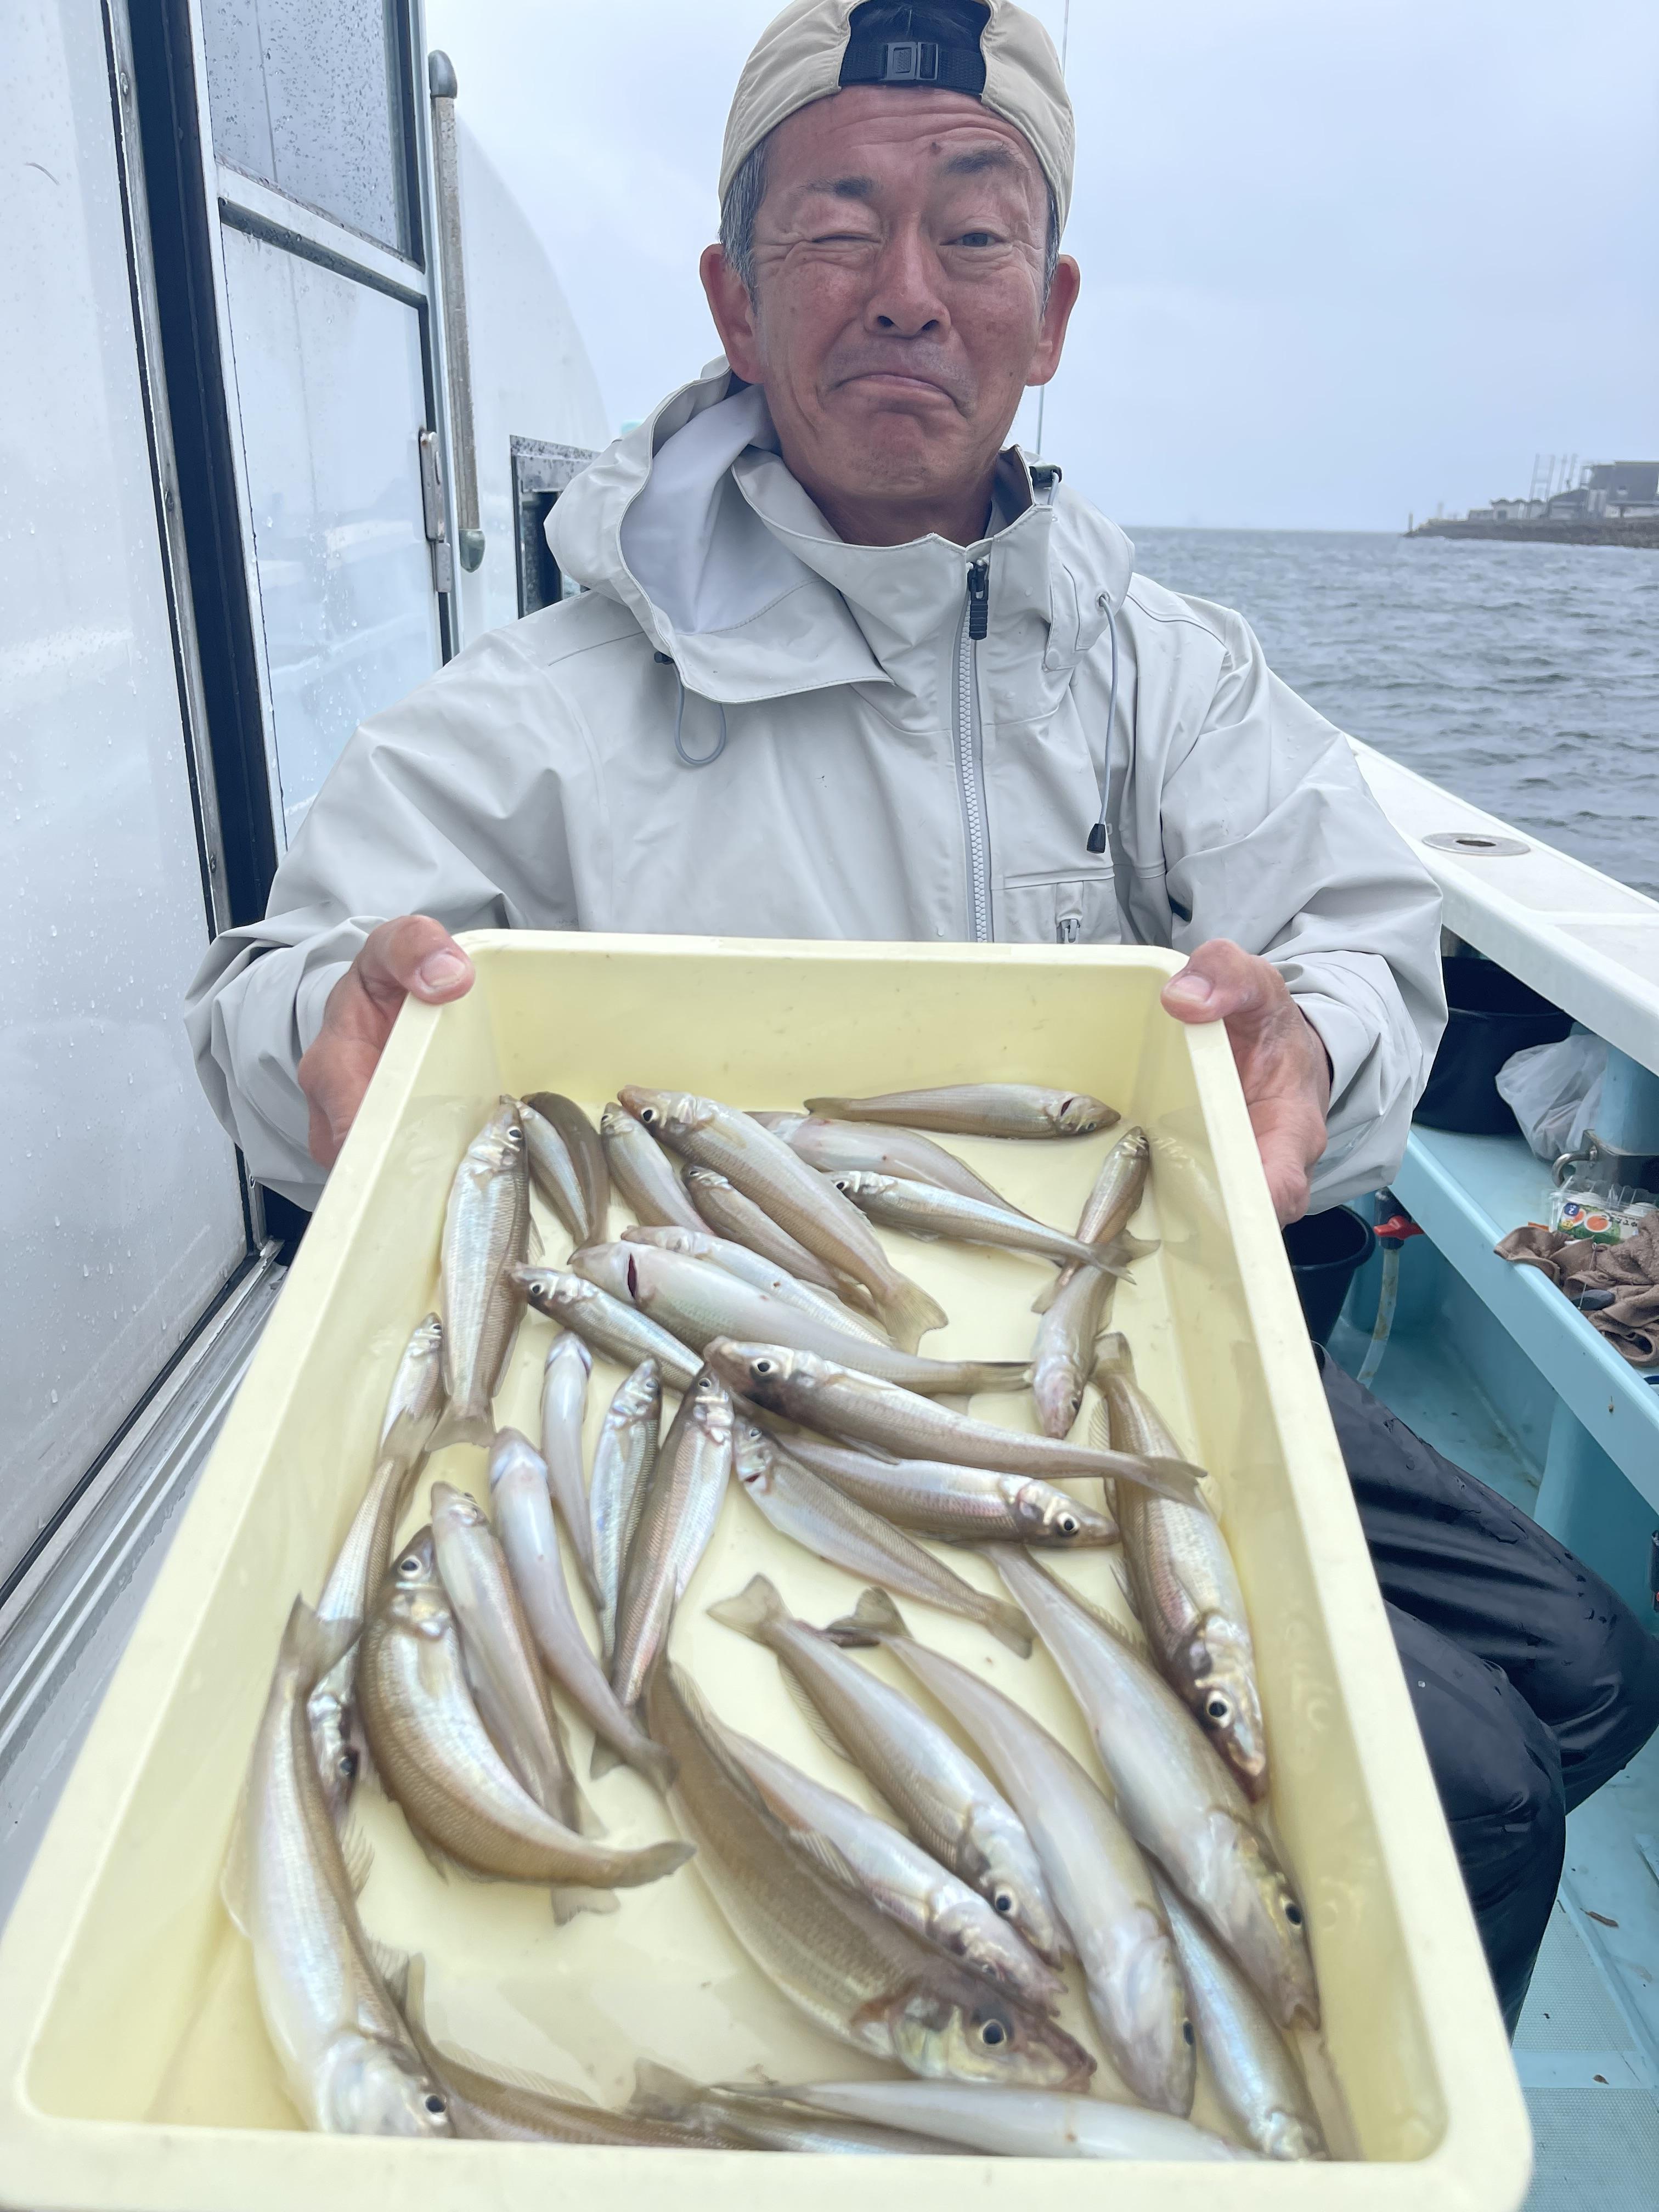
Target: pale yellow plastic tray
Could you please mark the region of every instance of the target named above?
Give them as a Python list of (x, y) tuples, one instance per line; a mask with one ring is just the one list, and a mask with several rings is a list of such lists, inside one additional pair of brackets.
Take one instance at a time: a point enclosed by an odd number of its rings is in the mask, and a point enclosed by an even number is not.
[[(1176, 962), (1159, 951), (833, 945), (488, 933), (471, 939), (478, 986), (453, 1007), (406, 1010), (0, 1946), (0, 2202), (42, 2212), (406, 2212), (410, 2206), (809, 2212), (958, 2212), (962, 2202), (1046, 2209), (1310, 2206), (1511, 2212), (1525, 2193), (1531, 2151), (1524, 2108), (1328, 1420), (1224, 1035), (1164, 1018), (1156, 994)], [(1253, 1613), (1276, 1782), (1272, 1814), (1305, 1900), (1324, 2002), (1325, 2050), (1307, 2049), (1328, 2128), (1352, 2162), (1294, 2167), (812, 2158), (337, 2139), (300, 2132), (261, 2030), (246, 1947), (221, 1909), (217, 1875), (283, 1623), (296, 1590), (314, 1600), (362, 1489), (392, 1371), (409, 1328), (434, 1302), (439, 1232), (453, 1166), (498, 1093), (556, 1087), (596, 1108), (626, 1081), (704, 1091), (748, 1106), (792, 1105), (810, 1093), (1000, 1078), (1091, 1089), (1152, 1134), (1154, 1188), (1136, 1228), (1162, 1241), (1115, 1298), (1144, 1381), (1190, 1453), (1212, 1470)], [(697, 2077), (843, 2078), (884, 2070), (814, 2030), (757, 1976), (708, 1900), (694, 1866), (559, 1931), (540, 1892), (439, 1879), (385, 1802), (362, 1790), (358, 1811), (376, 1851), (362, 1909), (374, 1935), (427, 1958), (432, 2024), (441, 2039), (618, 2102), (641, 2054)], [(819, 1621), (849, 1608), (858, 1585), (775, 1535), (736, 1487), (676, 1624), (674, 1645), (720, 1711), (849, 1793), (868, 1795), (810, 1732), (764, 1651), (706, 1619), (704, 1607), (763, 1567), (798, 1612)], [(890, 1239), (952, 1316), (930, 1352), (1007, 1356), (1030, 1345), (1037, 1262)], [(1012, 1199), (1061, 1224), (1075, 1218), (1110, 1136), (1073, 1143), (960, 1146)], [(1022, 1663), (965, 1623), (911, 1604), (916, 1632), (994, 1677), (1091, 1763), (1079, 1720), (1046, 1656)], [(592, 1792), (615, 1833), (638, 1839), (669, 1832), (661, 1802), (625, 1770)], [(499, 1412), (534, 1432), (538, 1371), (552, 1325), (527, 1318)], [(458, 1449), (434, 1468), (482, 1492), (483, 1455)], [(1067, 1563), (1080, 1587), (1109, 1598), (1110, 1566), (1101, 1554)], [(596, 1427), (618, 1371), (597, 1362), (590, 1406)], [(1008, 1397), (977, 1410), (1029, 1425), (1029, 1401)], [(962, 1571), (993, 1588), (989, 1567), (957, 1556)], [(550, 1257), (568, 1244), (541, 1214)]]

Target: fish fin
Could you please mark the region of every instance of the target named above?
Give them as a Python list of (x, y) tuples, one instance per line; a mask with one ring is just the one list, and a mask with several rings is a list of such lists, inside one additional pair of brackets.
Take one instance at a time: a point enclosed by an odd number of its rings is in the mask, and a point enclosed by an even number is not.
[(1044, 1285), (1032, 1300), (1030, 1310), (1033, 1314), (1042, 1315), (1048, 1311), (1060, 1291), (1064, 1287), (1074, 1271), (1068, 1267), (1061, 1270), (1053, 1281)]
[(404, 1961), (404, 1991), (400, 2008), (417, 2045), (430, 2048), (426, 2021), (426, 1996), (427, 1968), (424, 1955), (417, 1953), (408, 1955)]
[(1035, 1632), (1028, 1619), (1018, 1606), (1006, 1601), (992, 1601), (984, 1624), (992, 1634), (1006, 1647), (1024, 1659), (1030, 1656), (1035, 1639)]
[(295, 1673), (305, 1682), (307, 1697), (339, 1663), (357, 1640), (362, 1624), (352, 1619), (325, 1620), (302, 1599), (296, 1596), (283, 1630), (278, 1656), (278, 1667)]
[(363, 1941), (370, 1959), (400, 2012), (407, 2010), (411, 1961), (410, 1955), (365, 1935)]
[(948, 1326), (949, 1316), (921, 1286), (901, 1276), (897, 1289), (890, 1296), (877, 1296), (877, 1311), (896, 1348), (914, 1354), (922, 1335)]
[(624, 1762), (622, 1753), (605, 1738), (596, 1736), (590, 1764), (590, 1781), (599, 1781)]
[(976, 1362), (951, 1363), (959, 1369), (966, 1394), (969, 1396), (981, 1393), (1009, 1393), (1028, 1389), (1032, 1380), (1031, 1363), (1012, 1359)]
[(571, 1796), (574, 1818), (570, 1824), (578, 1833), (590, 1839), (603, 1838), (607, 1832), (607, 1825), (577, 1784), (573, 1775), (571, 1781)]
[(478, 1411), (452, 1403), (446, 1410), (429, 1441), (429, 1450), (433, 1455), (458, 1444), (473, 1444), (487, 1449), (494, 1439), (495, 1429), (492, 1411), (489, 1406)]
[[(1121, 1331), (1106, 1332), (1097, 1340), (1092, 1379), (1098, 1389), (1104, 1379), (1114, 1376), (1134, 1381), (1134, 1360), (1132, 1348)], [(1107, 1432), (1103, 1407), (1097, 1407), (1091, 1428), (1091, 1442), (1101, 1439), (1103, 1449)]]
[(685, 2106), (702, 2094), (702, 2086), (669, 2067), (648, 2060), (639, 2059), (635, 2061), (634, 2089), (624, 2110), (641, 2116), (664, 2118), (680, 2118)]
[(817, 1869), (840, 1887), (858, 1894), (871, 1895), (871, 1885), (854, 1867), (842, 1851), (828, 1838), (815, 1829), (786, 1824), (790, 1842)]
[(805, 1687), (788, 1667), (783, 1664), (780, 1669), (785, 1686), (813, 1732), (827, 1749), (848, 1763), (857, 1765), (852, 1754), (824, 1717), (813, 1703)]
[(879, 1644), (884, 1636), (894, 1635), (908, 1638), (910, 1633), (892, 1595), (884, 1589), (872, 1585), (862, 1591), (852, 1615), (828, 1624), (823, 1632), (845, 1649), (867, 1648)]
[(613, 1914), (620, 1909), (615, 1893), (608, 1889), (573, 1885), (555, 1885), (550, 1891), (551, 1909), (556, 1923), (562, 1927), (583, 1912), (602, 1915)]
[(343, 1859), (354, 1894), (360, 1894), (366, 1884), (374, 1863), (374, 1853), (366, 1836), (355, 1823), (348, 1821), (341, 1829), (338, 1838)]
[(756, 1574), (742, 1591), (706, 1607), (709, 1618), (759, 1642), (766, 1642), (763, 1630), (787, 1618), (787, 1610), (775, 1586), (764, 1575)]
[(666, 1750), (655, 1743), (643, 1740), (631, 1764), (661, 1794), (665, 1796), (675, 1782), (678, 1773), (677, 1763)]
[(1115, 1263), (1113, 1272), (1119, 1272), (1135, 1261), (1154, 1255), (1160, 1249), (1161, 1239), (1141, 1239), (1121, 1233), (1106, 1246), (1109, 1267)]

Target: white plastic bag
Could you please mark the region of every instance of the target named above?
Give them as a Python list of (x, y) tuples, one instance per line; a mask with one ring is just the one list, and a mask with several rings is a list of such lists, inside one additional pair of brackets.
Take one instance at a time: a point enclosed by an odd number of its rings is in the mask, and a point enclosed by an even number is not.
[(1607, 1049), (1603, 1040), (1577, 1027), (1565, 1040), (1524, 1049), (1510, 1057), (1496, 1076), (1496, 1088), (1512, 1109), (1534, 1153), (1551, 1164), (1563, 1154), (1578, 1151), (1599, 1110)]

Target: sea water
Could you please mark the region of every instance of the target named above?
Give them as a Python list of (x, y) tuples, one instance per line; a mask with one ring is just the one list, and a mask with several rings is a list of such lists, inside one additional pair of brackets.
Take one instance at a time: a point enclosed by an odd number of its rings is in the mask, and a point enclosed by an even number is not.
[(1138, 569), (1164, 585), (1238, 610), (1254, 627), (1276, 672), (1340, 727), (1467, 799), (1648, 894), (1659, 898), (1659, 550), (1414, 538), (1390, 534), (1146, 528), (1133, 531)]

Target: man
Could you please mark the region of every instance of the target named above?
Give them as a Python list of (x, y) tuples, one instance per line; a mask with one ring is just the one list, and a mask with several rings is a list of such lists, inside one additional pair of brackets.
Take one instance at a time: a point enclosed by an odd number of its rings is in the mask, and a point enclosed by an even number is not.
[[(1009, 0), (797, 0), (764, 32), (738, 88), (723, 152), (721, 239), (701, 271), (726, 356), (599, 458), (560, 501), (551, 529), (560, 565), (587, 593), (485, 638), (353, 738), (279, 870), (265, 921), (221, 938), (198, 981), (190, 1017), (205, 1085), (259, 1179), (308, 1203), (345, 1137), (404, 995), (441, 1002), (468, 989), (472, 971), (450, 931), (485, 925), (817, 937), (1160, 943), (1189, 953), (1163, 1001), (1182, 1021), (1224, 1020), (1281, 1219), (1388, 1182), (1443, 1021), (1436, 891), (1370, 800), (1343, 738), (1276, 679), (1240, 618), (1135, 575), (1128, 541), (1048, 468), (1003, 446), (1024, 388), (1054, 375), (1080, 276), (1058, 247), (1072, 185), (1072, 113), (1047, 35)], [(1484, 1492), (1469, 1540), (1447, 1551), (1443, 1524), (1480, 1489), (1391, 1425), (1375, 1402), (1330, 1368), (1327, 1383), (1505, 2008), (1516, 2013), (1560, 1869), (1565, 1760), (1586, 1790), (1632, 1754), (1659, 1715), (1659, 1661), (1610, 1592), (1586, 1627), (1576, 1563)], [(1529, 1633), (1553, 1601), (1547, 1657), (1512, 1682), (1524, 1588)]]

